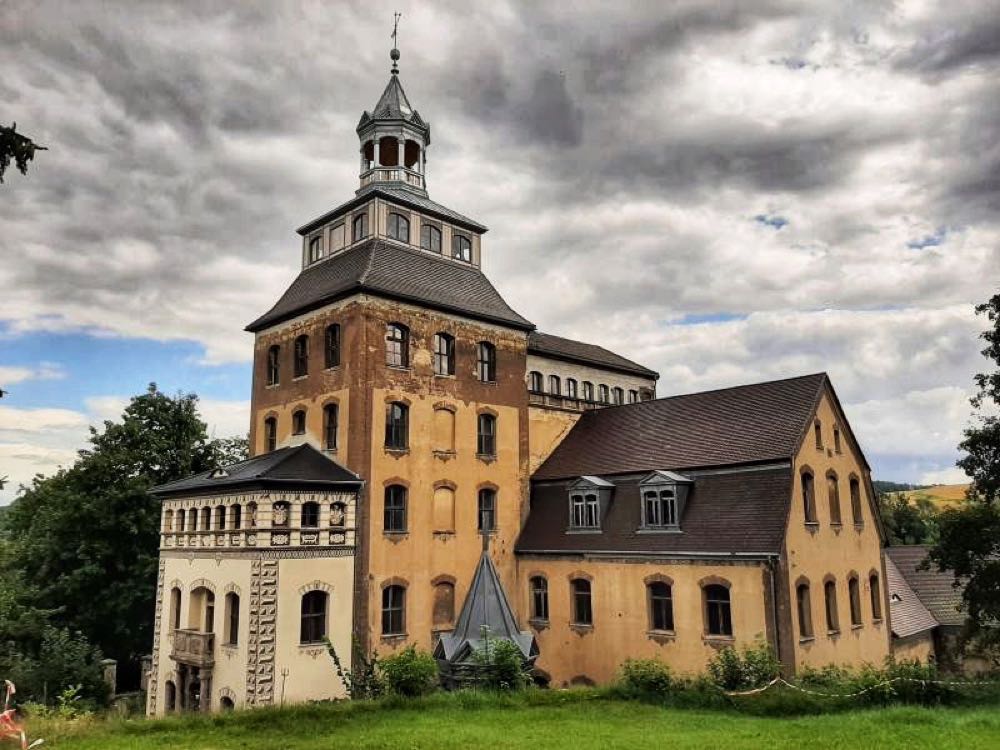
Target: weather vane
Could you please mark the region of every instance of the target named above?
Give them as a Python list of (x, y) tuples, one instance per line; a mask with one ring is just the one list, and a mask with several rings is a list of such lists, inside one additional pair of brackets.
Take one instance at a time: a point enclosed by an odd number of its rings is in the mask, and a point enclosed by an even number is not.
[(392, 60), (392, 74), (398, 74), (398, 66), (397, 64), (400, 57), (400, 53), (398, 49), (398, 24), (402, 14), (399, 12), (394, 12), (394, 26), (392, 34), (390, 35), (393, 40), (393, 48), (390, 53), (390, 56)]

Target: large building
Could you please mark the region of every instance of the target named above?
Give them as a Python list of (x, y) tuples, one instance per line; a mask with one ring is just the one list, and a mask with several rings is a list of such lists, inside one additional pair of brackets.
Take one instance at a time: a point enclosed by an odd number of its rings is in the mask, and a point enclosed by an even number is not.
[[(763, 640), (773, 644), (786, 667), (881, 660), (889, 651), (881, 531), (866, 463), (826, 375), (814, 376), (656, 400), (658, 373), (598, 346), (547, 334), (510, 307), (482, 272), (486, 226), (430, 199), (425, 178), (431, 127), (411, 105), (400, 83), (394, 50), (391, 77), (377, 105), (358, 122), (360, 185), (353, 198), (300, 227), (302, 271), (273, 307), (246, 328), (255, 335), (250, 461), (161, 487), (163, 526), (149, 712), (243, 706), (343, 695), (322, 644), (328, 636), (349, 669), (353, 642), (384, 655), (411, 643), (429, 650), (456, 627), (456, 611), (475, 580), (496, 579), (507, 629), (529, 628), (540, 650), (535, 669), (555, 685), (606, 681), (629, 656), (660, 656), (682, 671), (699, 671), (717, 648)], [(483, 534), (493, 538), (483, 563)]]

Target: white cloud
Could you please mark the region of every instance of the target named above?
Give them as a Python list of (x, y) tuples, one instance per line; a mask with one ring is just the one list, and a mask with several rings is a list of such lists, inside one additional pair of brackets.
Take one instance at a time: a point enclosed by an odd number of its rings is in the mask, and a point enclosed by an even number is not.
[(926, 472), (920, 475), (916, 483), (927, 485), (967, 484), (971, 479), (966, 475), (964, 471), (957, 467), (953, 467), (944, 469)]
[(60, 365), (51, 363), (42, 363), (35, 367), (7, 366), (0, 365), (0, 387), (6, 388), (13, 384), (36, 380), (54, 380), (66, 378), (66, 374)]

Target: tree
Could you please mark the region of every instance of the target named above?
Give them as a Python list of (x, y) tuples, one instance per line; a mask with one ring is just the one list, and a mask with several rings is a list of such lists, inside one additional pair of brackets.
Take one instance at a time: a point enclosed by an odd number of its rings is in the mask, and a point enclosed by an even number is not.
[(970, 620), (970, 637), (985, 651), (1000, 655), (1000, 419), (997, 415), (1000, 411), (1000, 294), (996, 294), (987, 302), (976, 307), (977, 314), (985, 315), (991, 326), (980, 335), (988, 344), (981, 352), (991, 363), (992, 369), (975, 377), (978, 393), (970, 400), (977, 413), (973, 424), (964, 431), (964, 438), (959, 447), (964, 454), (957, 463), (972, 480), (966, 501), (958, 508), (945, 511), (940, 517), (940, 538), (929, 554), (930, 562), (940, 570), (953, 572), (957, 585), (963, 585), (963, 603)]
[(886, 493), (878, 493), (880, 513), (891, 543), (895, 545), (912, 545), (928, 543), (937, 539), (937, 510), (930, 500), (923, 498), (914, 501), (903, 492)]
[(118, 659), (127, 682), (128, 667), (151, 647), (161, 505), (149, 494), (150, 487), (217, 466), (217, 458), (228, 451), (207, 438), (206, 426), (197, 413), (197, 398), (194, 394), (164, 395), (151, 383), (146, 393), (133, 398), (118, 422), (106, 421), (100, 430), (91, 427), (90, 445), (72, 466), (48, 478), (38, 477), (11, 506), (4, 520), (10, 569), (18, 571), (30, 588), (29, 604), (38, 609), (52, 609), (54, 625), (78, 631), (110, 658)]
[(45, 146), (40, 146), (24, 135), (16, 132), (16, 122), (9, 127), (0, 126), (0, 183), (4, 182), (3, 177), (12, 159), (19, 171), (23, 174), (27, 174), (27, 165), (29, 161), (33, 160), (36, 150), (47, 150)]

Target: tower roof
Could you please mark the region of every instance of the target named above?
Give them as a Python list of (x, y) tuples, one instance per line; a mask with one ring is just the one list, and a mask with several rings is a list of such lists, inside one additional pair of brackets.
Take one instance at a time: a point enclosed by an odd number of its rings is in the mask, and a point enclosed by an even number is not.
[(405, 122), (424, 132), (429, 144), (429, 124), (424, 121), (416, 110), (410, 104), (397, 73), (393, 72), (382, 94), (374, 108), (370, 111), (364, 111), (357, 127), (359, 133), (373, 123), (382, 121)]

